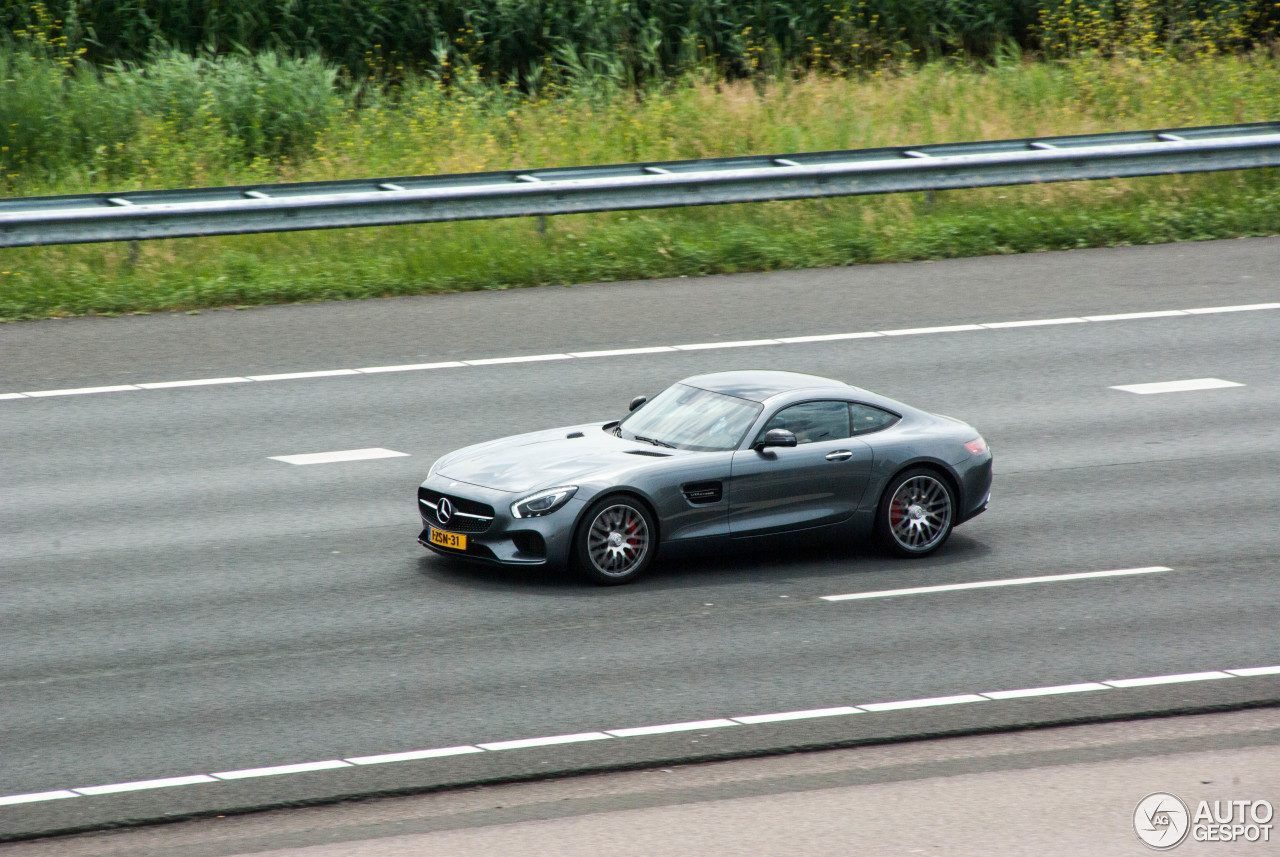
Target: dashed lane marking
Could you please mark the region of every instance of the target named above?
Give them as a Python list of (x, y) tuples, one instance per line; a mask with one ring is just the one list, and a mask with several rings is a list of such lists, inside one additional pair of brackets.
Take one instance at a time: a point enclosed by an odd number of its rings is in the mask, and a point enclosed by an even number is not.
[(559, 745), (609, 739), (610, 735), (600, 732), (581, 733), (485, 743), (475, 745), (483, 750), (495, 751)]
[(1094, 682), (1013, 690), (984, 692), (979, 695), (995, 700), (1001, 700), (1014, 699), (1102, 690), (1107, 690), (1109, 686), (1105, 684)]
[(138, 385), (112, 385), (106, 386), (49, 390), (24, 392), (23, 396), (35, 398), (69, 396), (129, 391), (141, 389)]
[(345, 760), (355, 765), (368, 765), (420, 760), (425, 759), (484, 752), (480, 747), (466, 745), (455, 747), (420, 750), (360, 757), (352, 757)]
[(142, 389), (152, 390), (177, 388), (245, 383), (252, 383), (253, 379), (245, 377), (228, 377), (222, 378), (197, 379), (193, 380), (145, 383), (135, 385)]
[(360, 373), (353, 369), (336, 369), (334, 370), (326, 370), (247, 376), (250, 381), (263, 382), (319, 378), (356, 375)]
[(1143, 395), (1193, 391), (1246, 386), (1240, 383), (1214, 378), (1200, 378), (1176, 381), (1134, 384), (1130, 385), (1116, 385), (1109, 388), (1113, 389)]
[(744, 716), (729, 718), (745, 725), (755, 725), (805, 719), (810, 719), (863, 713), (863, 709), (851, 706), (841, 706), (828, 708), (806, 710), (769, 714)]
[(5, 806), (56, 800), (79, 797), (81, 794), (71, 790), (57, 790), (53, 791), (6, 796), (0, 797), (0, 806)]
[(1040, 687), (841, 706), (828, 708), (744, 716), (504, 741), (312, 762), (85, 787), (0, 796), (0, 807), (81, 797), (100, 796), (144, 789), (156, 789), (269, 776), (277, 776), (378, 764), (412, 762), (472, 753), (500, 752), (590, 741), (614, 740), (717, 728), (776, 724), (781, 722), (864, 713), (870, 714), (1093, 691), (1111, 691), (1179, 683), (1280, 675), (1280, 665), (1271, 665)]
[(975, 694), (961, 694), (948, 696), (879, 703), (863, 704), (858, 707), (869, 712), (882, 712), (918, 708), (970, 703), (988, 701), (985, 697)]
[(73, 790), (82, 795), (91, 796), (111, 794), (132, 791), (175, 787), (185, 785), (191, 785), (203, 783), (216, 782), (216, 778), (206, 775), (192, 775), (186, 776), (97, 786), (77, 788)]
[(406, 457), (410, 454), (382, 448), (366, 448), (362, 449), (317, 453), (271, 456), (268, 459), (279, 461), (293, 465), (307, 465), (378, 459), (397, 457)]
[(611, 730), (607, 730), (610, 735), (621, 738), (661, 734), (736, 726), (741, 724), (729, 719), (713, 719), (706, 720), (649, 726)]
[(1160, 573), (1172, 571), (1170, 567), (1155, 566), (1126, 569), (1063, 574), (1020, 578), (1002, 579), (899, 589), (825, 596), (820, 596), (821, 600), (830, 601), (842, 601), (872, 599), (956, 591), (1014, 586), (1088, 579), (1117, 577)]
[(1130, 688), (1210, 680), (1230, 679), (1232, 676), (1223, 671), (1207, 671), (1203, 672), (1158, 676), (1154, 677), (1109, 680), (1102, 683), (1115, 688)]
[(141, 389), (152, 390), (244, 383), (251, 383), (447, 369), (582, 359), (593, 359), (642, 354), (818, 343), (854, 339), (927, 335), (957, 332), (983, 331), (1029, 327), (1121, 321), (1280, 309), (1280, 303), (1257, 303), (1244, 305), (1138, 312), (1045, 319), (1020, 320), (874, 331), (851, 332), (725, 342), (711, 342), (506, 357), (369, 367), (360, 369), (340, 369), (257, 375), (229, 378), (199, 379), (40, 391), (0, 393), (0, 400), (12, 400), (118, 392)]
[(1068, 317), (1062, 318), (986, 323), (980, 326), (990, 329), (998, 329), (1043, 326), (1051, 326), (1068, 324), (1087, 323), (1088, 320), (1082, 317)]
[(284, 775), (333, 769), (351, 767), (351, 763), (344, 760), (328, 760), (322, 761), (282, 765), (213, 773), (211, 776), (220, 780), (237, 780), (241, 779)]

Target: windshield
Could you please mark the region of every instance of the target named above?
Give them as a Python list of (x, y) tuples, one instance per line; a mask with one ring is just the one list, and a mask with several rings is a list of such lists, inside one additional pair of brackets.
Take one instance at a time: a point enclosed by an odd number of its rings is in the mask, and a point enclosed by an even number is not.
[(735, 449), (762, 409), (762, 405), (742, 399), (676, 383), (625, 418), (620, 425), (620, 436), (693, 451), (719, 451)]

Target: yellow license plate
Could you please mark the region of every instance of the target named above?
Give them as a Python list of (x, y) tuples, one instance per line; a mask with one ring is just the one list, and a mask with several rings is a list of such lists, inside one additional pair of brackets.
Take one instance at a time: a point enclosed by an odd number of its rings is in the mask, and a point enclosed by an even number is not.
[(445, 532), (431, 528), (429, 539), (431, 543), (458, 550), (466, 550), (467, 537), (463, 535)]

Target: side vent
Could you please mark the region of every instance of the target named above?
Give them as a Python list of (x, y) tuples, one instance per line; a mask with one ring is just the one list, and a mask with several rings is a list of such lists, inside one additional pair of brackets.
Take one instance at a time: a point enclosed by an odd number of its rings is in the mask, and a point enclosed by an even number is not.
[(717, 481), (689, 483), (682, 486), (682, 492), (689, 503), (695, 505), (705, 505), (719, 502), (722, 498), (722, 483)]
[(579, 431), (574, 431), (576, 432), (571, 432), (566, 435), (566, 439), (575, 439), (584, 437), (583, 432)]

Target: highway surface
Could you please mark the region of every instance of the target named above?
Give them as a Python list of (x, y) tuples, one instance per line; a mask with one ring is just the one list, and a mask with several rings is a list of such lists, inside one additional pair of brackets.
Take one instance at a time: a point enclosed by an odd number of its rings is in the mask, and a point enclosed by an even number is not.
[[(1279, 702), (1280, 666), (1280, 513), (1280, 239), (1264, 239), (898, 265), (140, 317), (54, 321), (0, 326), (0, 836), (503, 778), (1033, 724)], [(435, 457), (456, 447), (515, 432), (620, 416), (629, 400), (693, 373), (755, 366), (826, 374), (977, 425), (996, 453), (991, 510), (960, 528), (940, 554), (922, 561), (889, 560), (868, 549), (795, 546), (660, 565), (636, 585), (601, 590), (555, 573), (521, 573), (456, 565), (420, 549), (413, 491)], [(833, 601), (822, 596), (1146, 568), (1147, 572)], [(296, 466), (276, 457), (373, 449), (401, 455)], [(453, 748), (457, 753), (395, 762), (373, 756)], [(1088, 686), (1042, 696), (997, 692), (1076, 684)], [(1115, 388), (1192, 381), (1174, 393)], [(577, 740), (533, 746), (503, 743), (568, 735)], [(830, 715), (785, 719), (752, 716), (816, 711)], [(260, 770), (299, 764), (313, 769), (294, 773)], [(878, 335), (804, 341), (843, 332)]]

